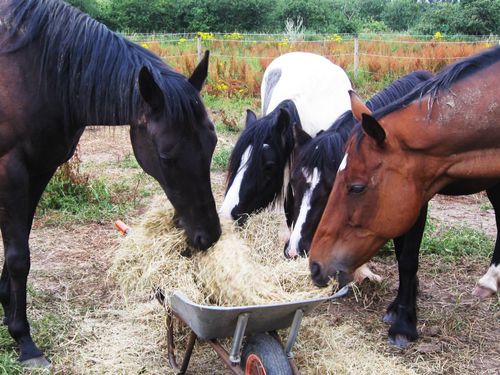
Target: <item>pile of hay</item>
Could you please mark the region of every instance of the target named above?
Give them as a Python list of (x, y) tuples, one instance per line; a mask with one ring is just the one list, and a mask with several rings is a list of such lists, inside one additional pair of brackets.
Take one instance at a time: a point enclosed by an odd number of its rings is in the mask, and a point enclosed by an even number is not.
[(116, 256), (111, 272), (122, 287), (126, 296), (132, 294), (147, 294), (159, 287), (167, 296), (175, 290), (180, 290), (195, 302), (208, 304), (229, 306), (261, 304), (292, 301), (300, 299), (325, 296), (331, 293), (331, 289), (317, 289), (310, 281), (307, 258), (294, 261), (284, 259), (281, 249), (276, 249), (279, 242), (277, 228), (281, 219), (279, 215), (270, 211), (250, 217), (246, 225), (242, 230), (229, 223), (223, 223), (223, 233), (220, 240), (205, 252), (193, 252), (192, 256), (186, 258), (185, 254), (191, 252), (186, 247), (186, 240), (182, 231), (176, 228), (172, 222), (173, 208), (159, 205), (148, 213), (124, 240)]
[[(307, 260), (287, 261), (282, 257), (282, 245), (279, 239), (279, 229), (282, 218), (280, 214), (269, 212), (250, 217), (244, 229), (237, 229), (228, 224), (223, 225), (223, 235), (220, 241), (206, 252), (199, 252), (188, 258), (182, 255), (186, 251), (185, 236), (171, 224), (172, 209), (157, 202), (124, 240), (117, 251), (111, 274), (122, 287), (124, 296), (131, 301), (145, 299), (156, 287), (160, 287), (166, 294), (178, 288), (194, 301), (201, 303), (224, 305), (246, 305), (294, 300), (331, 294), (332, 288), (318, 289), (313, 287), (309, 277)], [(297, 365), (303, 374), (415, 374), (412, 370), (407, 369), (395, 358), (378, 353), (376, 348), (371, 348), (367, 341), (367, 334), (362, 327), (355, 326), (346, 320), (340, 325), (332, 325), (331, 314), (323, 311), (304, 318), (294, 352)], [(165, 351), (162, 359), (166, 357), (165, 342), (157, 343), (165, 329), (163, 312), (157, 310), (156, 320), (139, 318), (136, 311), (130, 307), (131, 315), (123, 314), (120, 323), (110, 332), (102, 331), (95, 343), (90, 343), (86, 349), (92, 348), (92, 361), (108, 365), (110, 370), (99, 367), (99, 373), (128, 372), (126, 362), (145, 363), (140, 354), (130, 348), (121, 355), (109, 355), (107, 347), (121, 340), (127, 340), (129, 346), (139, 345), (139, 351), (149, 339)], [(221, 363), (208, 345), (197, 345), (190, 366), (190, 371), (194, 373), (222, 373)], [(138, 319), (139, 327), (131, 328), (131, 335), (127, 333), (127, 324), (131, 325), (133, 319)], [(155, 373), (157, 369), (143, 368), (143, 373)]]

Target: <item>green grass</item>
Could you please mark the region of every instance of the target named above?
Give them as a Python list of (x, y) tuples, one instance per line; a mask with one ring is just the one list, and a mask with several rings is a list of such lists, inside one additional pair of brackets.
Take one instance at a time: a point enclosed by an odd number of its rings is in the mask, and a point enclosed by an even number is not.
[(56, 174), (47, 187), (39, 203), (37, 214), (41, 216), (47, 216), (52, 223), (81, 222), (111, 220), (124, 215), (130, 210), (135, 208), (140, 198), (148, 196), (149, 192), (140, 187), (143, 174), (141, 171), (140, 176), (135, 176), (131, 179), (126, 179), (113, 182), (101, 177), (77, 182), (72, 182)]
[[(433, 220), (428, 218), (419, 254), (435, 256), (447, 261), (454, 261), (464, 257), (491, 257), (494, 241), (482, 231), (463, 226), (445, 226)], [(378, 256), (382, 258), (388, 257), (391, 258), (394, 254), (394, 247), (392, 241), (388, 241), (379, 252)]]
[(224, 171), (227, 170), (231, 153), (233, 148), (230, 146), (221, 146), (220, 148), (216, 149), (213, 155), (212, 162), (212, 167), (211, 165), (212, 170), (220, 171)]
[(137, 169), (140, 168), (140, 167), (133, 153), (129, 153), (120, 161), (119, 166), (123, 168), (133, 169)]
[[(33, 339), (36, 344), (44, 353), (49, 358), (53, 357), (60, 349), (66, 345), (64, 343), (72, 333), (76, 331), (75, 322), (71, 314), (64, 308), (57, 310), (60, 306), (59, 302), (50, 296), (39, 290), (35, 289), (32, 285), (28, 285), (28, 316), (30, 323), (31, 332)], [(0, 326), (0, 375), (12, 375), (25, 373), (34, 374), (46, 374), (49, 372), (43, 370), (37, 371), (36, 370), (24, 371), (22, 367), (17, 361), (18, 353), (17, 345), (8, 332), (7, 326)], [(2, 307), (0, 305), (0, 318), (4, 316)], [(75, 345), (74, 342), (69, 345)]]
[(437, 255), (448, 260), (452, 260), (467, 256), (476, 257), (487, 257), (491, 256), (493, 245), (493, 240), (483, 232), (478, 230), (463, 226), (454, 226), (446, 228), (438, 228), (432, 220), (427, 223), (428, 227), (424, 235), (421, 248), (421, 253)]

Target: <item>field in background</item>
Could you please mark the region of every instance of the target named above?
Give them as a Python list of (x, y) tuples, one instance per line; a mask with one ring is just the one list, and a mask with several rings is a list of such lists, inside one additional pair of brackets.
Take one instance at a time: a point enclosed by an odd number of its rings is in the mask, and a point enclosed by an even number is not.
[(260, 93), (260, 85), (264, 71), (271, 61), (282, 54), (294, 51), (306, 51), (323, 55), (347, 71), (356, 89), (363, 95), (377, 91), (396, 78), (416, 70), (428, 70), (435, 73), (448, 64), (499, 43), (497, 37), (483, 39), (471, 37), (467, 40), (448, 40), (438, 33), (432, 36), (378, 35), (363, 34), (358, 36), (347, 34), (315, 35), (295, 36), (297, 35), (225, 34), (199, 33), (197, 34), (135, 34), (127, 37), (161, 56), (173, 67), (184, 74), (189, 74), (193, 69), (200, 53), (207, 48), (211, 53), (211, 60), (207, 92), (212, 95), (230, 97), (258, 97)]

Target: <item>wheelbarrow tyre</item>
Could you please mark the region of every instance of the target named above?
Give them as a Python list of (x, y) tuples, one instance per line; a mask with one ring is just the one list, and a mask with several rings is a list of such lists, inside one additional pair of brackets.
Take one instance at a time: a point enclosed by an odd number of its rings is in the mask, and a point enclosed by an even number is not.
[(257, 334), (247, 337), (242, 350), (241, 363), (245, 371), (245, 375), (291, 375), (293, 374), (287, 357), (283, 347), (276, 339), (267, 334)]

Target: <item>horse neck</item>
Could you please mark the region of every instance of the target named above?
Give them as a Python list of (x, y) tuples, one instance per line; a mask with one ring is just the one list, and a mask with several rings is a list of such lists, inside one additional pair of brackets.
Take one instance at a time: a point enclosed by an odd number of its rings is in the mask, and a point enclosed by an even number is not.
[[(381, 120), (381, 124), (387, 124), (387, 133), (392, 134), (402, 146), (418, 160), (416, 173), (425, 173), (428, 194), (432, 195), (451, 182), (460, 179), (483, 178), (500, 178), (500, 129), (497, 125), (500, 112), (498, 89), (500, 85), (500, 62), (474, 75), (459, 81), (448, 90), (443, 90), (434, 101), (430, 101), (429, 96), (423, 98), (421, 102), (414, 102), (406, 108), (389, 114)], [(398, 124), (410, 124), (404, 126)]]

